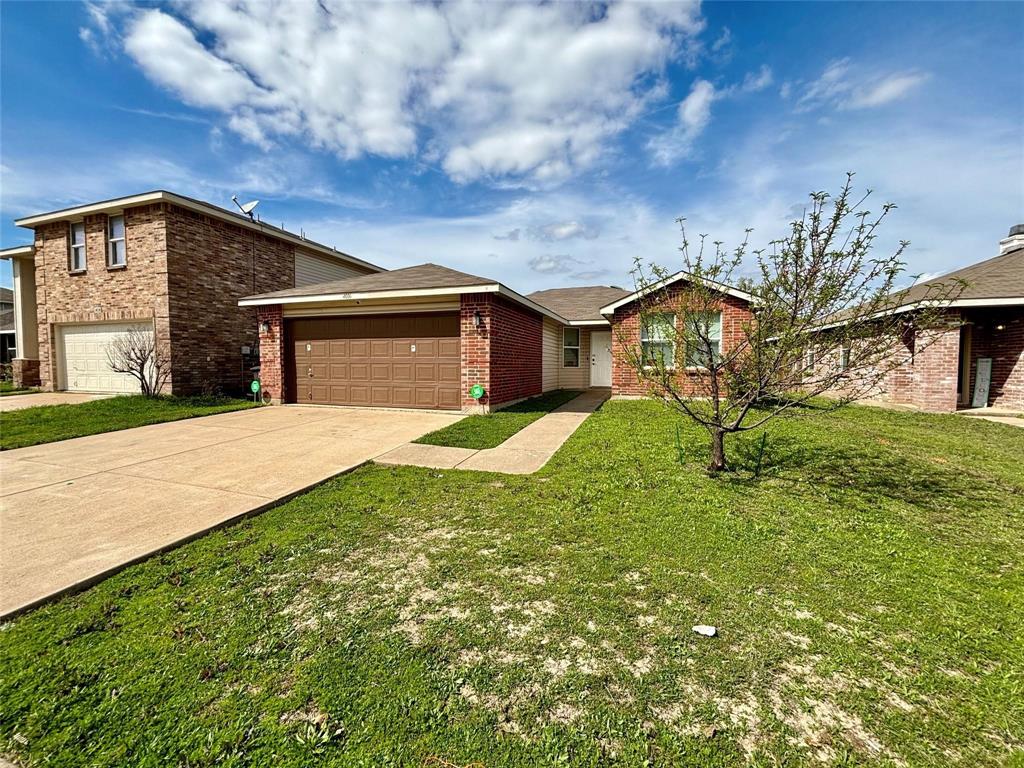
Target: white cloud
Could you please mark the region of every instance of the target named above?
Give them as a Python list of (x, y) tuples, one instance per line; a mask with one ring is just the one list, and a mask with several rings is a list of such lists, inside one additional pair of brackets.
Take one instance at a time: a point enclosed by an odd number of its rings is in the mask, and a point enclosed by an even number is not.
[(858, 109), (878, 107), (903, 98), (927, 80), (930, 75), (922, 72), (896, 72), (884, 74), (869, 74), (854, 66), (848, 57), (830, 62), (819, 77), (806, 85), (796, 104), (797, 111), (806, 111), (822, 107), (830, 107), (840, 109)]
[(554, 274), (570, 272), (576, 269), (582, 262), (574, 257), (567, 255), (560, 255), (544, 254), (529, 259), (528, 263), (530, 268), (534, 271), (543, 274)]
[(432, 158), (456, 181), (524, 179), (533, 184), (559, 181), (595, 162), (610, 139), (628, 127), (649, 101), (664, 92), (660, 77), (666, 62), (685, 53), (702, 26), (698, 3), (613, 3), (605, 7), (571, 3), (424, 4), (343, 2), (268, 4), (259, 0), (186, 2), (172, 13), (156, 9), (137, 10), (123, 23), (125, 49), (149, 78), (193, 106), (224, 113), (227, 127), (258, 147), (267, 148), (281, 137), (297, 137), (349, 159), (364, 155)]
[(769, 87), (774, 80), (771, 68), (765, 64), (755, 73), (748, 73), (741, 83), (719, 88), (707, 80), (699, 78), (692, 83), (689, 95), (679, 103), (677, 114), (677, 123), (671, 130), (653, 138), (647, 146), (656, 164), (669, 165), (692, 154), (695, 143), (710, 123), (712, 106), (718, 100), (759, 92)]
[(901, 99), (913, 89), (925, 82), (929, 78), (925, 73), (910, 73), (892, 74), (872, 84), (855, 89), (846, 105), (851, 108), (863, 108), (880, 106)]

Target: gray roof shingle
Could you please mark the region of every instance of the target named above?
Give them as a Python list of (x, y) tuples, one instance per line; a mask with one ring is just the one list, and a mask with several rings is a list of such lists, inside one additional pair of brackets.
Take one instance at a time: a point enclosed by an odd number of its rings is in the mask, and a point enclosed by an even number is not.
[(631, 291), (611, 286), (588, 286), (542, 290), (530, 294), (526, 297), (571, 321), (596, 321), (607, 320), (600, 313), (600, 308), (633, 293)]
[(498, 284), (498, 281), (472, 275), (430, 263), (410, 267), (323, 283), (298, 287), (245, 297), (245, 300), (308, 297), (314, 299), (319, 296), (353, 293), (367, 293), (381, 291), (428, 289), (439, 288), (455, 288)]
[(950, 286), (955, 280), (962, 280), (967, 283), (963, 290), (956, 298), (960, 300), (974, 300), (1024, 298), (1024, 249), (1018, 249), (914, 285), (900, 297), (901, 304), (913, 303), (927, 297), (930, 287), (934, 296), (935, 286)]

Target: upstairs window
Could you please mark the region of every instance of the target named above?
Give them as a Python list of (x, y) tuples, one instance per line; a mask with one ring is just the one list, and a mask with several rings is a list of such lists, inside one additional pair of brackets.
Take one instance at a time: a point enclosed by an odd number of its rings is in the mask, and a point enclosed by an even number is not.
[(805, 357), (805, 369), (812, 372), (815, 368), (816, 362), (816, 354), (815, 350), (811, 349), (807, 351)]
[(643, 364), (647, 366), (663, 366), (667, 368), (673, 367), (675, 363), (675, 345), (674, 341), (675, 315), (671, 313), (662, 313), (649, 316), (645, 319), (641, 328), (641, 347)]
[(86, 249), (85, 226), (84, 222), (74, 222), (70, 224), (70, 239), (69, 270), (72, 272), (81, 272), (86, 270)]
[(113, 268), (126, 266), (126, 258), (125, 223), (123, 214), (108, 217), (107, 238), (107, 266)]
[(686, 358), (686, 367), (708, 367), (712, 361), (720, 359), (722, 352), (722, 312), (701, 312), (693, 314), (687, 317), (688, 331), (688, 340)]
[(580, 332), (578, 328), (563, 328), (563, 367), (570, 368), (578, 368), (580, 365)]

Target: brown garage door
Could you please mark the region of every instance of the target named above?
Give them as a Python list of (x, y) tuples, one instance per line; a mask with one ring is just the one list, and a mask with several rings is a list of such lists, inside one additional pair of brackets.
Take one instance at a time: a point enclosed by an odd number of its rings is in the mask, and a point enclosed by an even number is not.
[(287, 342), (293, 361), (289, 391), (297, 403), (452, 409), (461, 408), (461, 378), (459, 318), (457, 313), (299, 319), (289, 320)]

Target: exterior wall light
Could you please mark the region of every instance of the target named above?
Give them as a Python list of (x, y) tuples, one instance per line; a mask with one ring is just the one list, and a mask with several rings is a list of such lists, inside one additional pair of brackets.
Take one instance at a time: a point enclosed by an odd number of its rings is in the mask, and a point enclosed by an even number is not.
[(475, 328), (480, 328), (483, 324), (483, 320), (481, 315), (479, 311), (475, 311), (473, 317), (473, 324)]
[(1005, 324), (997, 324), (994, 329), (998, 331), (1002, 331), (1006, 328)]
[(259, 330), (261, 334), (268, 334), (270, 331), (270, 323), (265, 320), (260, 322), (259, 326)]

